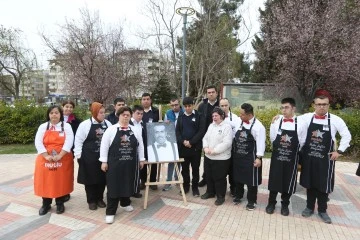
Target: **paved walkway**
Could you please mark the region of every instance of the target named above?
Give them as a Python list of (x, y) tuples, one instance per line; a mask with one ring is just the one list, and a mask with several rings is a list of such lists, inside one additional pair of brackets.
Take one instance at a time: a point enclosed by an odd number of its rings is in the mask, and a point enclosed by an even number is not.
[[(86, 202), (84, 187), (75, 182), (75, 189), (71, 196), (71, 200), (65, 204), (66, 209), (65, 213), (60, 215), (56, 214), (54, 204), (50, 213), (40, 217), (37, 212), (41, 204), (41, 199), (33, 194), (33, 185), (34, 153), (26, 155), (0, 155), (0, 239), (149, 239), (296, 239), (360, 239), (360, 178), (353, 174), (358, 164), (337, 162), (335, 191), (330, 196), (328, 213), (332, 218), (333, 224), (324, 224), (315, 213), (311, 218), (302, 218), (301, 213), (305, 206), (305, 190), (299, 186), (297, 193), (291, 198), (290, 216), (285, 217), (280, 214), (280, 204), (277, 205), (276, 212), (271, 215), (265, 214), (265, 209), (267, 202), (267, 175), (270, 161), (264, 160), (263, 172), (264, 176), (263, 185), (259, 188), (258, 205), (255, 211), (250, 212), (245, 209), (246, 201), (235, 207), (232, 203), (228, 194), (225, 204), (216, 208), (214, 204), (214, 199), (204, 200), (187, 195), (189, 205), (184, 207), (178, 188), (174, 186), (170, 192), (150, 191), (148, 210), (142, 210), (143, 199), (133, 199), (134, 212), (129, 213), (119, 209), (113, 225), (104, 224), (105, 209), (90, 211)], [(200, 188), (201, 193), (205, 192), (206, 188)]]

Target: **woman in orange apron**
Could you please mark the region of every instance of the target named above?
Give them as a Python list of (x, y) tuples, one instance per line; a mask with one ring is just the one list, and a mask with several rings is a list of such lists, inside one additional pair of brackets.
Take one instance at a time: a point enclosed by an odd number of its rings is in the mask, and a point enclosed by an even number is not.
[(71, 152), (71, 149), (73, 145), (74, 135), (69, 124), (63, 122), (63, 113), (60, 106), (50, 106), (47, 112), (47, 122), (40, 125), (36, 134), (35, 141), (35, 146), (39, 155), (37, 156), (36, 160), (34, 178), (34, 194), (43, 198), (43, 204), (39, 211), (39, 215), (44, 215), (51, 209), (52, 198), (54, 198), (57, 206), (56, 213), (60, 214), (65, 211), (63, 196), (67, 195), (73, 191), (73, 175), (74, 169), (73, 156)]

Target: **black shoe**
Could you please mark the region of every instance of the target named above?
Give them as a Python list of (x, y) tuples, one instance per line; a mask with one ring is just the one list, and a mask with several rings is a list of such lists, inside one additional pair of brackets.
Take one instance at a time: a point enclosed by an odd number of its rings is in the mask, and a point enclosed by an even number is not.
[(302, 213), (302, 216), (305, 217), (310, 217), (314, 212), (314, 211), (308, 208), (305, 208)]
[(158, 186), (156, 185), (150, 185), (150, 189), (153, 190), (158, 190)]
[(253, 203), (248, 203), (246, 206), (246, 210), (251, 211), (255, 210), (255, 204)]
[(326, 212), (325, 213), (321, 213), (319, 212), (318, 214), (323, 221), (328, 224), (331, 224), (332, 222), (331, 218), (330, 218)]
[(65, 209), (63, 202), (62, 204), (58, 204), (57, 207), (56, 212), (57, 214), (61, 214), (64, 213)]
[(289, 214), (289, 210), (288, 206), (282, 206), (281, 209), (281, 215), (286, 216), (290, 215)]
[(132, 196), (132, 197), (137, 198), (142, 198), (142, 194), (140, 193), (134, 193)]
[(241, 203), (241, 199), (240, 198), (236, 198), (236, 196), (233, 200), (233, 204), (236, 205), (240, 204)]
[(214, 198), (215, 196), (215, 194), (211, 194), (206, 192), (205, 194), (201, 195), (201, 199), (205, 199)]
[(192, 188), (192, 193), (194, 197), (199, 197), (200, 195), (199, 189), (197, 188)]
[(97, 204), (95, 203), (89, 203), (88, 206), (89, 204), (89, 209), (92, 210), (96, 210), (97, 208)]
[(41, 216), (47, 214), (48, 212), (51, 208), (51, 206), (49, 205), (43, 205), (39, 210), (39, 215)]
[(271, 204), (269, 203), (266, 208), (266, 213), (269, 214), (273, 214), (275, 209), (275, 204)]
[(225, 202), (225, 198), (223, 197), (218, 197), (215, 202), (216, 207), (217, 206), (221, 205)]
[(205, 179), (203, 179), (198, 183), (198, 187), (205, 187), (203, 186), (207, 185), (207, 183)]
[(63, 201), (66, 202), (70, 200), (70, 194), (68, 194), (63, 197)]
[(102, 200), (100, 200), (97, 202), (97, 206), (100, 208), (105, 208), (106, 207), (106, 203)]
[(139, 188), (140, 190), (144, 190), (146, 188), (145, 183), (141, 183)]

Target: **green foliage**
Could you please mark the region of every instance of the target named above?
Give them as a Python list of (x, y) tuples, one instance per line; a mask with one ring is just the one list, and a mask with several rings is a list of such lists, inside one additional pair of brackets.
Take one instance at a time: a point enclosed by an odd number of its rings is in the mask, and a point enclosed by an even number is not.
[(161, 78), (158, 82), (155, 88), (152, 92), (152, 99), (154, 103), (169, 103), (171, 99), (172, 98), (174, 97), (174, 93), (171, 90), (170, 84), (168, 79), (164, 78)]

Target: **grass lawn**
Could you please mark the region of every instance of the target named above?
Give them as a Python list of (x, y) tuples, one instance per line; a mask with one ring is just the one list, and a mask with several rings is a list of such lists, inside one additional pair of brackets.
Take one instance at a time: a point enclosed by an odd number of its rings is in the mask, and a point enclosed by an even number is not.
[(1, 144), (0, 147), (0, 154), (23, 154), (36, 153), (36, 149), (34, 143), (29, 143), (31, 144)]

